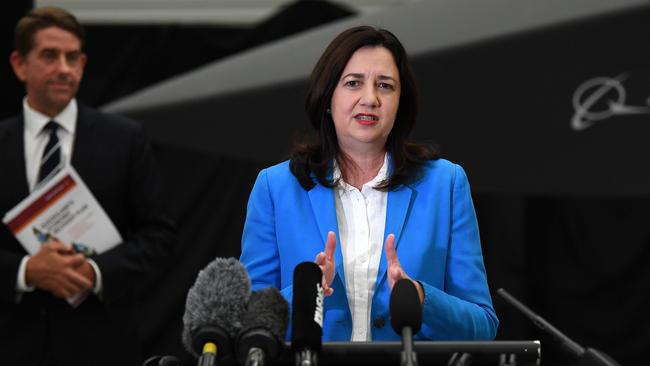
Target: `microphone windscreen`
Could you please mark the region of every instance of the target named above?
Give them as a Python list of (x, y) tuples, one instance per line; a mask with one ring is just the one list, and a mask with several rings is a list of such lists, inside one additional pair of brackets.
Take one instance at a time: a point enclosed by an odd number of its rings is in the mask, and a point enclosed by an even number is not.
[(289, 306), (286, 300), (274, 286), (251, 293), (247, 311), (244, 315), (242, 323), (242, 333), (250, 329), (259, 328), (267, 329), (272, 334), (280, 340), (284, 339), (289, 321)]
[[(251, 286), (249, 277), (243, 265), (236, 258), (217, 258), (199, 272), (195, 282), (188, 292), (183, 319), (184, 326), (182, 334), (182, 340), (185, 347), (190, 353), (197, 357), (202, 353), (203, 341), (211, 341), (219, 346), (220, 341), (226, 342), (228, 338), (235, 338), (242, 326), (242, 318), (246, 310), (251, 293)], [(210, 336), (218, 339), (210, 340)]]
[(292, 314), (292, 347), (297, 350), (308, 348), (316, 352), (320, 351), (322, 343), (322, 331), (324, 294), (322, 286), (322, 272), (319, 266), (312, 262), (304, 262), (297, 265), (294, 270), (293, 285)]
[(412, 333), (416, 334), (420, 329), (422, 321), (422, 306), (420, 302), (418, 293), (416, 288), (412, 281), (408, 279), (399, 279), (394, 285), (390, 297), (390, 311), (391, 323), (393, 330), (401, 336), (403, 328), (408, 326), (412, 329)]
[(248, 353), (251, 348), (255, 347), (264, 351), (265, 355), (269, 360), (273, 360), (278, 357), (281, 351), (289, 320), (289, 306), (286, 300), (274, 286), (251, 293), (248, 309), (243, 318), (242, 325), (242, 329), (237, 341), (237, 357), (241, 364), (245, 364)]

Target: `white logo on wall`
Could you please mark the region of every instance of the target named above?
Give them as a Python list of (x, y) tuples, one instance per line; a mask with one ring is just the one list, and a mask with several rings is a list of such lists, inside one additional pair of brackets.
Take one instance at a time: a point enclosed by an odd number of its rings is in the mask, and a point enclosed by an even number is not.
[(573, 95), (573, 103), (574, 113), (571, 123), (571, 128), (576, 131), (580, 131), (589, 128), (596, 122), (608, 119), (616, 115), (627, 115), (650, 114), (650, 97), (646, 99), (646, 105), (638, 106), (626, 105), (627, 92), (621, 82), (626, 79), (627, 75), (623, 74), (614, 78), (606, 77), (597, 77), (586, 81), (577, 88)]

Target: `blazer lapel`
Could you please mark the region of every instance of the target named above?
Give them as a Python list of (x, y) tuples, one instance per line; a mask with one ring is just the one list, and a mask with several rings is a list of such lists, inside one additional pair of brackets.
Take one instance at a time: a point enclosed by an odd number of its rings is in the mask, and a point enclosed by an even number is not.
[(378, 272), (378, 277), (376, 283), (377, 288), (386, 276), (387, 264), (384, 244), (387, 235), (391, 233), (395, 235), (395, 248), (397, 249), (399, 245), (403, 228), (406, 221), (412, 205), (412, 200), (415, 195), (413, 189), (409, 186), (403, 186), (396, 190), (388, 192), (385, 229), (384, 236), (384, 243), (382, 243), (382, 252)]
[(339, 235), (334, 196), (334, 189), (328, 188), (316, 183), (315, 187), (308, 191), (310, 201), (323, 243), (323, 249), (326, 242), (329, 231), (334, 231), (337, 239), (337, 244), (335, 252), (336, 271), (345, 289), (344, 270), (342, 253), (339, 241)]
[(93, 139), (95, 122), (88, 114), (88, 110), (84, 107), (78, 104), (78, 111), (77, 122), (75, 130), (75, 137), (73, 145), (71, 164), (84, 180), (87, 175), (86, 172), (93, 171), (92, 164), (94, 160), (94, 155), (97, 139)]

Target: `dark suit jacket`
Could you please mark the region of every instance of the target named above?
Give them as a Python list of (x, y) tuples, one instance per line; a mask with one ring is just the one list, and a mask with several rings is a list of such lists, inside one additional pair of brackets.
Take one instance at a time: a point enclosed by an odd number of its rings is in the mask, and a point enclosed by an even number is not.
[[(63, 300), (39, 289), (26, 294), (16, 303), (16, 277), (20, 260), (27, 253), (3, 224), (0, 228), (0, 357), (2, 364), (27, 366), (40, 364), (43, 358), (58, 365), (136, 365), (141, 363), (137, 330), (135, 286), (138, 276), (171, 254), (175, 243), (175, 230), (172, 223), (161, 213), (158, 185), (152, 152), (138, 123), (91, 109), (80, 105), (73, 149), (72, 164), (117, 227), (126, 242), (93, 258), (101, 270), (103, 283), (102, 300), (92, 295), (75, 310)], [(0, 122), (0, 217), (29, 194), (25, 171), (23, 114)]]

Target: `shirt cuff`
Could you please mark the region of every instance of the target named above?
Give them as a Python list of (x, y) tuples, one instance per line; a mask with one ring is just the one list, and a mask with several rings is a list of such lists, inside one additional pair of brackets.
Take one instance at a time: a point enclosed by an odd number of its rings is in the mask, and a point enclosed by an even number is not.
[(17, 292), (31, 292), (35, 290), (35, 286), (28, 286), (26, 283), (26, 268), (27, 262), (31, 256), (25, 255), (22, 259), (19, 266), (17, 275), (16, 288)]
[(100, 295), (103, 288), (102, 283), (102, 279), (101, 272), (97, 264), (91, 259), (87, 259), (88, 263), (90, 264), (93, 269), (95, 273), (95, 285), (93, 289), (93, 293), (97, 295)]

